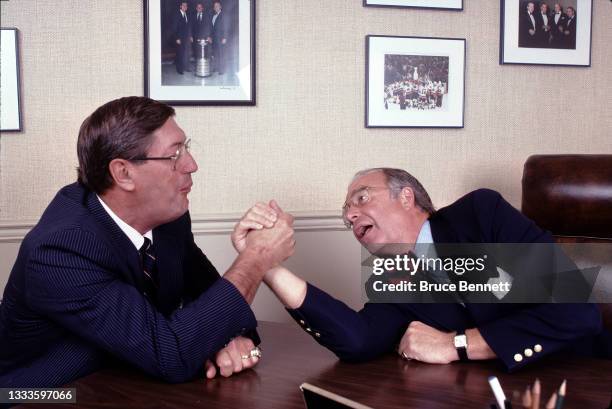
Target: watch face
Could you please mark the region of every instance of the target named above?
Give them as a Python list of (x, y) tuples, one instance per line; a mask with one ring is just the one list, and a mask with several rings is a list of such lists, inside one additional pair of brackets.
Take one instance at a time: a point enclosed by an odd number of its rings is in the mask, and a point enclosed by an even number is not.
[(454, 341), (455, 347), (458, 348), (466, 348), (467, 346), (467, 339), (466, 335), (457, 335), (459, 336), (455, 336)]

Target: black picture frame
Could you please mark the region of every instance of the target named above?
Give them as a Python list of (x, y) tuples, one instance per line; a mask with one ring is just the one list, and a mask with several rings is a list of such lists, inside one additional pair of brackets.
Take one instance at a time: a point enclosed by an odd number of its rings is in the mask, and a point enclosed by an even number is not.
[[(180, 8), (181, 2), (171, 2), (163, 0), (144, 0), (144, 95), (174, 106), (213, 106), (256, 105), (256, 65), (255, 20), (256, 0), (222, 0), (222, 20), (215, 19), (215, 27), (220, 27), (225, 33), (225, 42), (222, 49), (215, 47), (215, 43), (220, 44), (212, 24), (213, 0), (188, 1), (187, 20), (184, 26), (179, 26)], [(195, 9), (198, 3), (204, 3), (203, 19), (208, 27), (201, 30), (196, 28), (196, 14)], [(179, 49), (175, 39), (182, 36), (193, 37), (193, 42), (189, 41), (189, 45)], [(199, 35), (208, 40), (205, 46), (198, 40)], [(178, 59), (179, 52), (186, 58)], [(185, 30), (190, 30), (188, 36)]]
[(20, 61), (19, 38), (19, 29), (12, 27), (0, 28), (0, 64), (1, 96), (0, 131), (5, 132), (19, 132), (23, 131), (23, 120), (22, 115)]
[(427, 9), (440, 10), (463, 11), (463, 0), (363, 0), (363, 7), (379, 7), (402, 8), (410, 8)]
[[(550, 3), (539, 0), (500, 0), (500, 41), (499, 64), (591, 67), (592, 25), (593, 0), (566, 0), (560, 19), (555, 17), (554, 11), (548, 10), (547, 16), (548, 24), (545, 24), (540, 9), (541, 3)], [(533, 3), (534, 7), (533, 19), (527, 15), (528, 3)], [(574, 10), (574, 18), (569, 20), (569, 7)]]
[(466, 38), (419, 37), (409, 36), (366, 35), (365, 80), (365, 128), (464, 128), (464, 123), (466, 52), (467, 47)]

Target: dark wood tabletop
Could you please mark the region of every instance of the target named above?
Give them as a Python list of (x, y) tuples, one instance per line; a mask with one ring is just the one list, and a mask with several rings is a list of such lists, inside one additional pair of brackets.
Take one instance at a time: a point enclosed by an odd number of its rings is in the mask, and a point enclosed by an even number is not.
[[(299, 384), (308, 382), (375, 408), (488, 408), (494, 400), (487, 381), (488, 376), (494, 375), (498, 377), (507, 395), (511, 396), (513, 391), (522, 391), (538, 377), (542, 383), (544, 402), (564, 379), (568, 379), (567, 396), (564, 408), (608, 408), (612, 394), (612, 361), (570, 357), (559, 355), (542, 360), (514, 374), (505, 373), (496, 362), (476, 362), (435, 365), (403, 360), (393, 354), (362, 364), (340, 363), (334, 355), (319, 345), (297, 325), (260, 322), (258, 330), (262, 339), (263, 358), (255, 368), (227, 378), (203, 379), (176, 385), (166, 384), (134, 370), (105, 369), (76, 381), (67, 386), (77, 388), (77, 406), (92, 408), (290, 408), (304, 409)], [(20, 407), (40, 408), (40, 405), (24, 405)], [(54, 405), (65, 409), (66, 405)]]

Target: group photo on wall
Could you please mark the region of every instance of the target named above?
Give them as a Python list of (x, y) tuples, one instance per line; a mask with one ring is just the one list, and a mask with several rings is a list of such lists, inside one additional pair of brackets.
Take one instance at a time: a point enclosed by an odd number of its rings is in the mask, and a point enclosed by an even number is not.
[(593, 0), (500, 0), (500, 64), (526, 64), (589, 67), (591, 59), (591, 47)]
[(427, 109), (444, 110), (448, 109), (444, 96), (448, 87), (448, 78), (449, 58), (444, 56), (396, 55), (387, 54), (385, 58), (385, 92), (384, 109), (398, 109), (402, 110), (411, 109), (423, 110)]
[(255, 0), (144, 0), (145, 95), (177, 105), (255, 105)]
[(365, 123), (366, 127), (463, 127), (466, 40), (459, 38), (414, 37), (402, 36), (366, 35), (366, 102)]
[(576, 0), (565, 0), (561, 2), (531, 1), (523, 1), (520, 6), (519, 15), (519, 47), (538, 48), (576, 49), (576, 33), (577, 11)]
[[(161, 60), (162, 80), (162, 85), (236, 85), (238, 80), (235, 76), (237, 56), (237, 42), (239, 33), (237, 0), (219, 0), (184, 1), (180, 2), (178, 8), (176, 0), (167, 0), (160, 3), (162, 48)], [(201, 82), (200, 78), (208, 77), (207, 81)]]

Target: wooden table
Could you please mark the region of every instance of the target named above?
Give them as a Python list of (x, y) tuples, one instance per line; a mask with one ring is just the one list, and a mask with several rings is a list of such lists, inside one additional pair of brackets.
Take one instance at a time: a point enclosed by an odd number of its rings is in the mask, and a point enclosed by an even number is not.
[[(434, 365), (404, 361), (395, 355), (388, 355), (364, 364), (341, 363), (328, 351), (320, 346), (296, 325), (260, 322), (259, 331), (262, 341), (263, 358), (255, 369), (227, 378), (208, 380), (198, 379), (186, 384), (170, 385), (131, 370), (106, 369), (80, 379), (67, 386), (77, 388), (77, 407), (102, 408), (293, 408), (305, 409), (298, 386), (303, 382), (308, 382), (376, 408), (488, 408), (494, 400), (486, 379), (491, 375), (497, 375), (508, 396), (513, 390), (522, 391), (538, 376), (542, 381), (544, 400), (559, 386), (564, 378), (568, 378), (568, 395), (564, 408), (607, 408), (610, 403), (612, 388), (612, 361), (556, 357), (545, 359), (514, 374), (507, 374), (494, 362), (477, 362)], [(69, 408), (65, 405), (48, 405), (47, 407)], [(20, 407), (40, 408), (40, 405), (24, 405)]]

